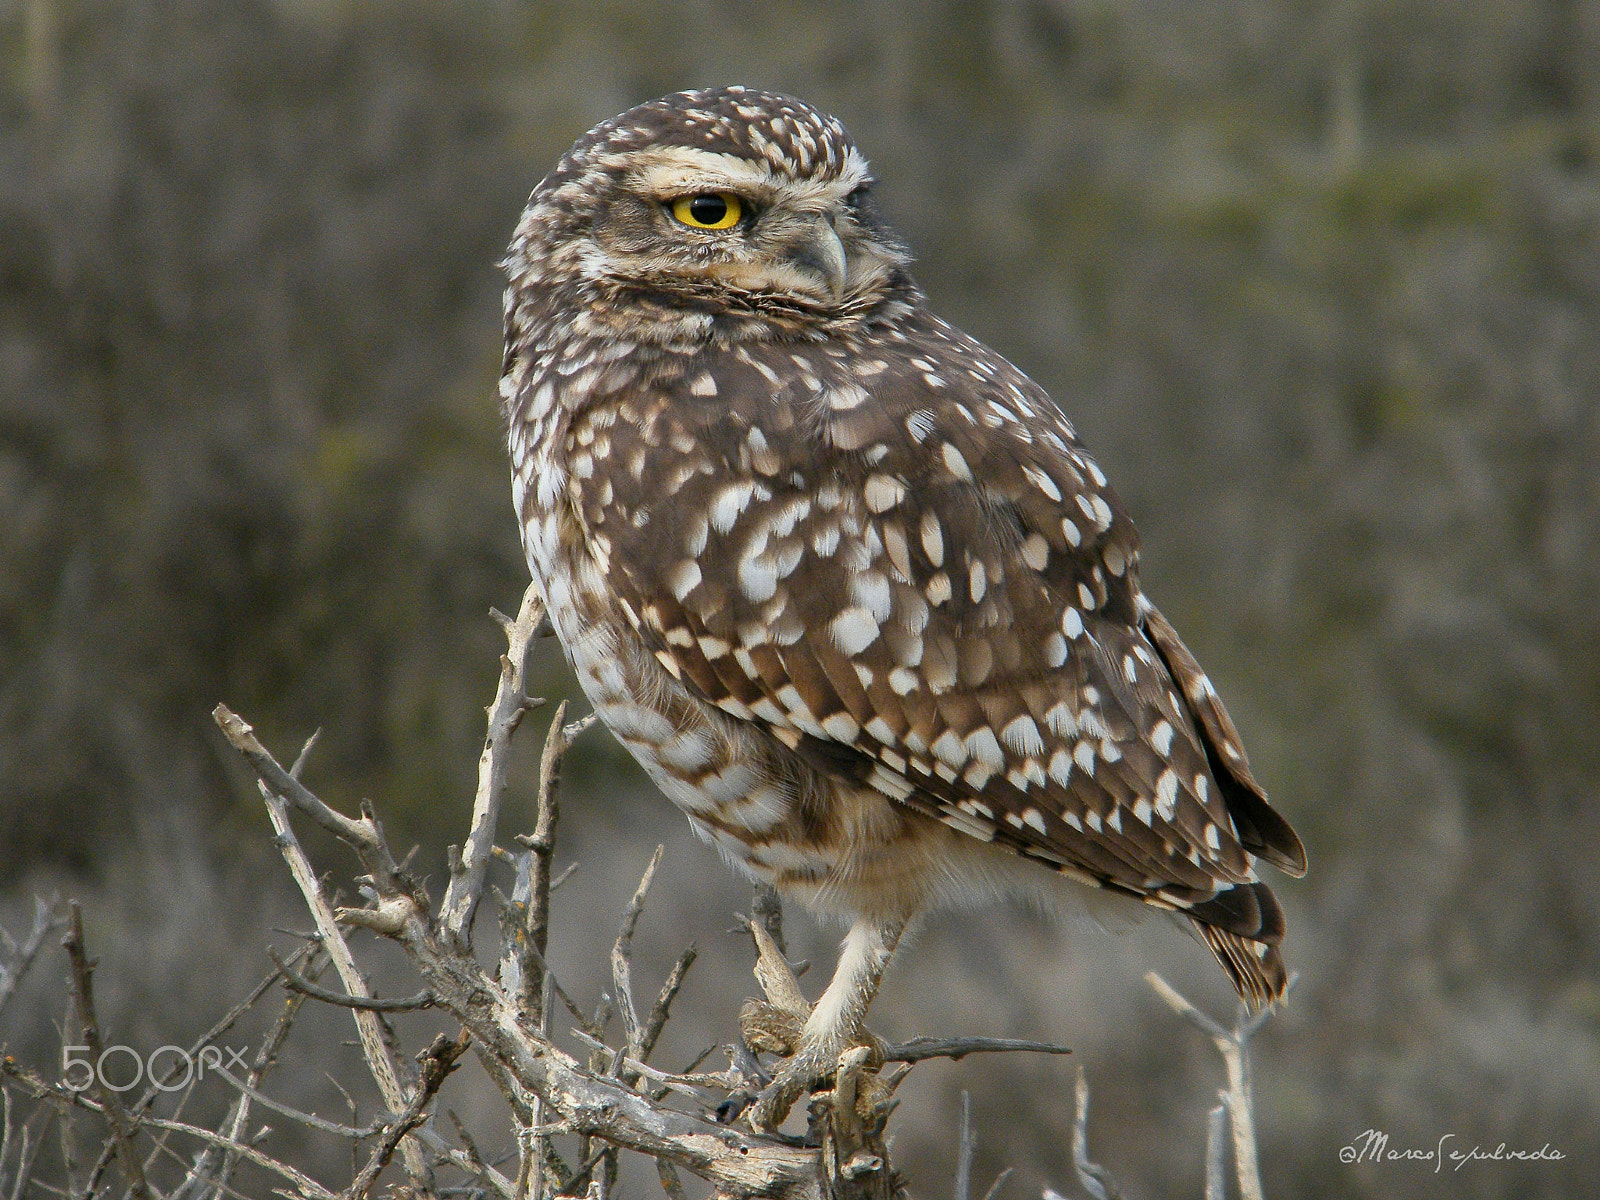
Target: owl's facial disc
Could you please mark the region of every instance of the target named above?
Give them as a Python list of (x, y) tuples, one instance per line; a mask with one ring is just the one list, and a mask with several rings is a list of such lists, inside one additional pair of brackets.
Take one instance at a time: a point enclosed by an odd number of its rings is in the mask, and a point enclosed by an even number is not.
[(858, 202), (869, 180), (864, 160), (855, 155), (838, 174), (800, 177), (776, 171), (765, 162), (682, 147), (661, 147), (629, 161), (621, 192), (591, 230), (601, 254), (591, 264), (609, 276), (659, 286), (714, 283), (740, 293), (777, 296), (827, 310), (863, 296), (880, 286), (904, 254), (860, 217)]

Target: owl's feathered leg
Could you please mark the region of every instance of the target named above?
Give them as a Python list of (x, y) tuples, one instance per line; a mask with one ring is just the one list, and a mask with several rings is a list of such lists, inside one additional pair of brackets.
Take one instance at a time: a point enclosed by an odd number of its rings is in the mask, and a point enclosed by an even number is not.
[(797, 1098), (835, 1073), (839, 1054), (861, 1039), (864, 1018), (905, 927), (905, 921), (861, 918), (851, 928), (844, 939), (836, 972), (806, 1020), (795, 1053), (783, 1062), (772, 1083), (759, 1094), (749, 1112), (750, 1123), (758, 1129), (772, 1129), (781, 1124)]

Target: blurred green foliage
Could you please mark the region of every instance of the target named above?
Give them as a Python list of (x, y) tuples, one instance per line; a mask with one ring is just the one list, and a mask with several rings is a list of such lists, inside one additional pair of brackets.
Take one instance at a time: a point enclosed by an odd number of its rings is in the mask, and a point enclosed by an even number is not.
[[(910, 240), (935, 305), (1049, 385), (1106, 466), (1145, 531), (1147, 582), (1221, 685), (1280, 807), (1307, 836), (1313, 875), (1285, 889), (1314, 1035), (1298, 1046), (1304, 1077), (1263, 1106), (1269, 1182), (1287, 1194), (1352, 1194), (1362, 1180), (1334, 1173), (1334, 1149), (1365, 1125), (1559, 1145), (1576, 1154), (1600, 1125), (1600, 636), (1600, 176), (1600, 7), (1591, 1), (988, 0), (984, 3), (556, 3), (291, 0), (26, 0), (0, 16), (0, 876), (47, 863), (94, 875), (141, 811), (179, 809), (225, 847), (259, 819), (209, 727), (210, 706), (225, 699), (283, 746), (325, 725), (318, 786), (336, 803), (376, 795), (404, 835), (440, 839), (439, 806), (468, 795), (498, 633), (483, 613), (515, 604), (525, 573), (510, 510), (497, 409), (499, 257), (527, 191), (575, 135), (632, 103), (678, 88), (739, 81), (790, 91), (841, 114), (879, 170), (884, 208)], [(1600, 1161), (1456, 1178), (1460, 1195), (1558, 1195), (1600, 1190)], [(1060, 1173), (1063, 1150), (1044, 1125), (995, 1150)], [(1125, 1047), (1129, 1088), (1160, 1065)], [(1388, 1175), (1367, 1177), (1376, 1195), (1411, 1186)], [(630, 770), (607, 748), (595, 777)], [(1149, 1186), (1183, 1187), (1180, 1162)], [(1124, 1145), (1153, 1135), (1129, 1115)]]

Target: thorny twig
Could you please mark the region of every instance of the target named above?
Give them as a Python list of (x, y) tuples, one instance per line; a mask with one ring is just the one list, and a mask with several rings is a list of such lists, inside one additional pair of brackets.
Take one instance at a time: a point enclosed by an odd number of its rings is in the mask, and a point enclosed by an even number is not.
[(470, 946), (472, 921), (481, 897), (488, 862), (492, 856), (498, 816), (505, 791), (509, 742), (525, 714), (545, 701), (529, 699), (524, 689), (529, 648), (546, 615), (535, 584), (530, 583), (525, 591), (517, 617), (513, 620), (493, 611), (508, 635), (508, 652), (500, 658), (500, 673), (495, 698), (487, 709), (488, 729), (479, 762), (479, 771), (470, 832), (452, 868), (450, 881), (440, 907), (439, 920), (445, 935), (463, 949)]
[(645, 900), (664, 851), (664, 846), (658, 844), (622, 916), (618, 934), (611, 953), (611, 969), (618, 1007), (622, 1018), (627, 1057), (641, 1059), (644, 1030), (640, 1023), (633, 996), (631, 976), (631, 943)]
[[(287, 799), (278, 784), (304, 794), (304, 801), (296, 803), (303, 811), (331, 813), (336, 819), (334, 827), (352, 826), (361, 839), (371, 839), (371, 845), (362, 844), (360, 850), (364, 865), (383, 864), (381, 873), (373, 876), (381, 897), (384, 893), (380, 878), (387, 879), (397, 893), (402, 882), (377, 822), (367, 813), (359, 823), (335, 814), (288, 772), (284, 772), (237, 717), (233, 719), (266, 762), (261, 789), (276, 836), (275, 840), (314, 919), (324, 948), (349, 996), (370, 999), (370, 990), (337, 923), (339, 917), (349, 918), (352, 910), (342, 909), (336, 914), (327, 901), (313, 869), (290, 824)], [(366, 1061), (386, 1107), (395, 1112), (405, 1109), (407, 1100), (394, 1066), (377, 1013), (353, 1008), (352, 1014)], [(423, 1153), (414, 1140), (408, 1140), (401, 1149), (408, 1175), (417, 1186), (425, 1181), (428, 1169)], [(219, 722), (235, 745), (239, 731), (229, 732), (231, 723), (219, 716)], [(254, 765), (257, 758), (242, 750)]]
[[(94, 1007), (92, 975), (94, 964), (89, 960), (84, 940), (81, 909), (75, 900), (69, 903), (68, 932), (63, 941), (71, 966), (70, 977), (78, 1028), (97, 1068), (105, 1049)], [(137, 1127), (122, 1104), (119, 1097), (107, 1084), (100, 1069), (91, 1071), (90, 1085), (111, 1128), (117, 1158), (130, 1193), (137, 1200), (151, 1200), (152, 1195), (133, 1141)]]
[(407, 1107), (387, 1128), (368, 1161), (345, 1194), (351, 1200), (365, 1200), (377, 1178), (389, 1161), (401, 1139), (424, 1120), (426, 1109), (446, 1077), (455, 1069), (458, 1060), (470, 1044), (470, 1035), (464, 1028), (453, 1041), (439, 1035), (428, 1049), (420, 1056), (421, 1078)]
[(411, 1011), (434, 1006), (435, 1000), (431, 992), (425, 990), (409, 998), (383, 999), (342, 994), (322, 988), (299, 975), (285, 965), (276, 953), (269, 949), (268, 955), (281, 972), (285, 986), (290, 990), (339, 1007), (377, 1012)]

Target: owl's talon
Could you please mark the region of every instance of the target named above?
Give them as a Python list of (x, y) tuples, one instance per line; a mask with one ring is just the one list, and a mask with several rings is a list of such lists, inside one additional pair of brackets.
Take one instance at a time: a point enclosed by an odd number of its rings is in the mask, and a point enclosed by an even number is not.
[(825, 1083), (832, 1072), (832, 1064), (825, 1068), (820, 1068), (807, 1057), (797, 1056), (784, 1064), (771, 1083), (758, 1094), (745, 1113), (751, 1128), (764, 1132), (776, 1130), (787, 1117), (795, 1102), (804, 1094)]
[(753, 1053), (772, 1053), (786, 1058), (794, 1054), (801, 1042), (805, 1018), (780, 1007), (749, 998), (742, 1006), (739, 1014), (740, 1040)]

